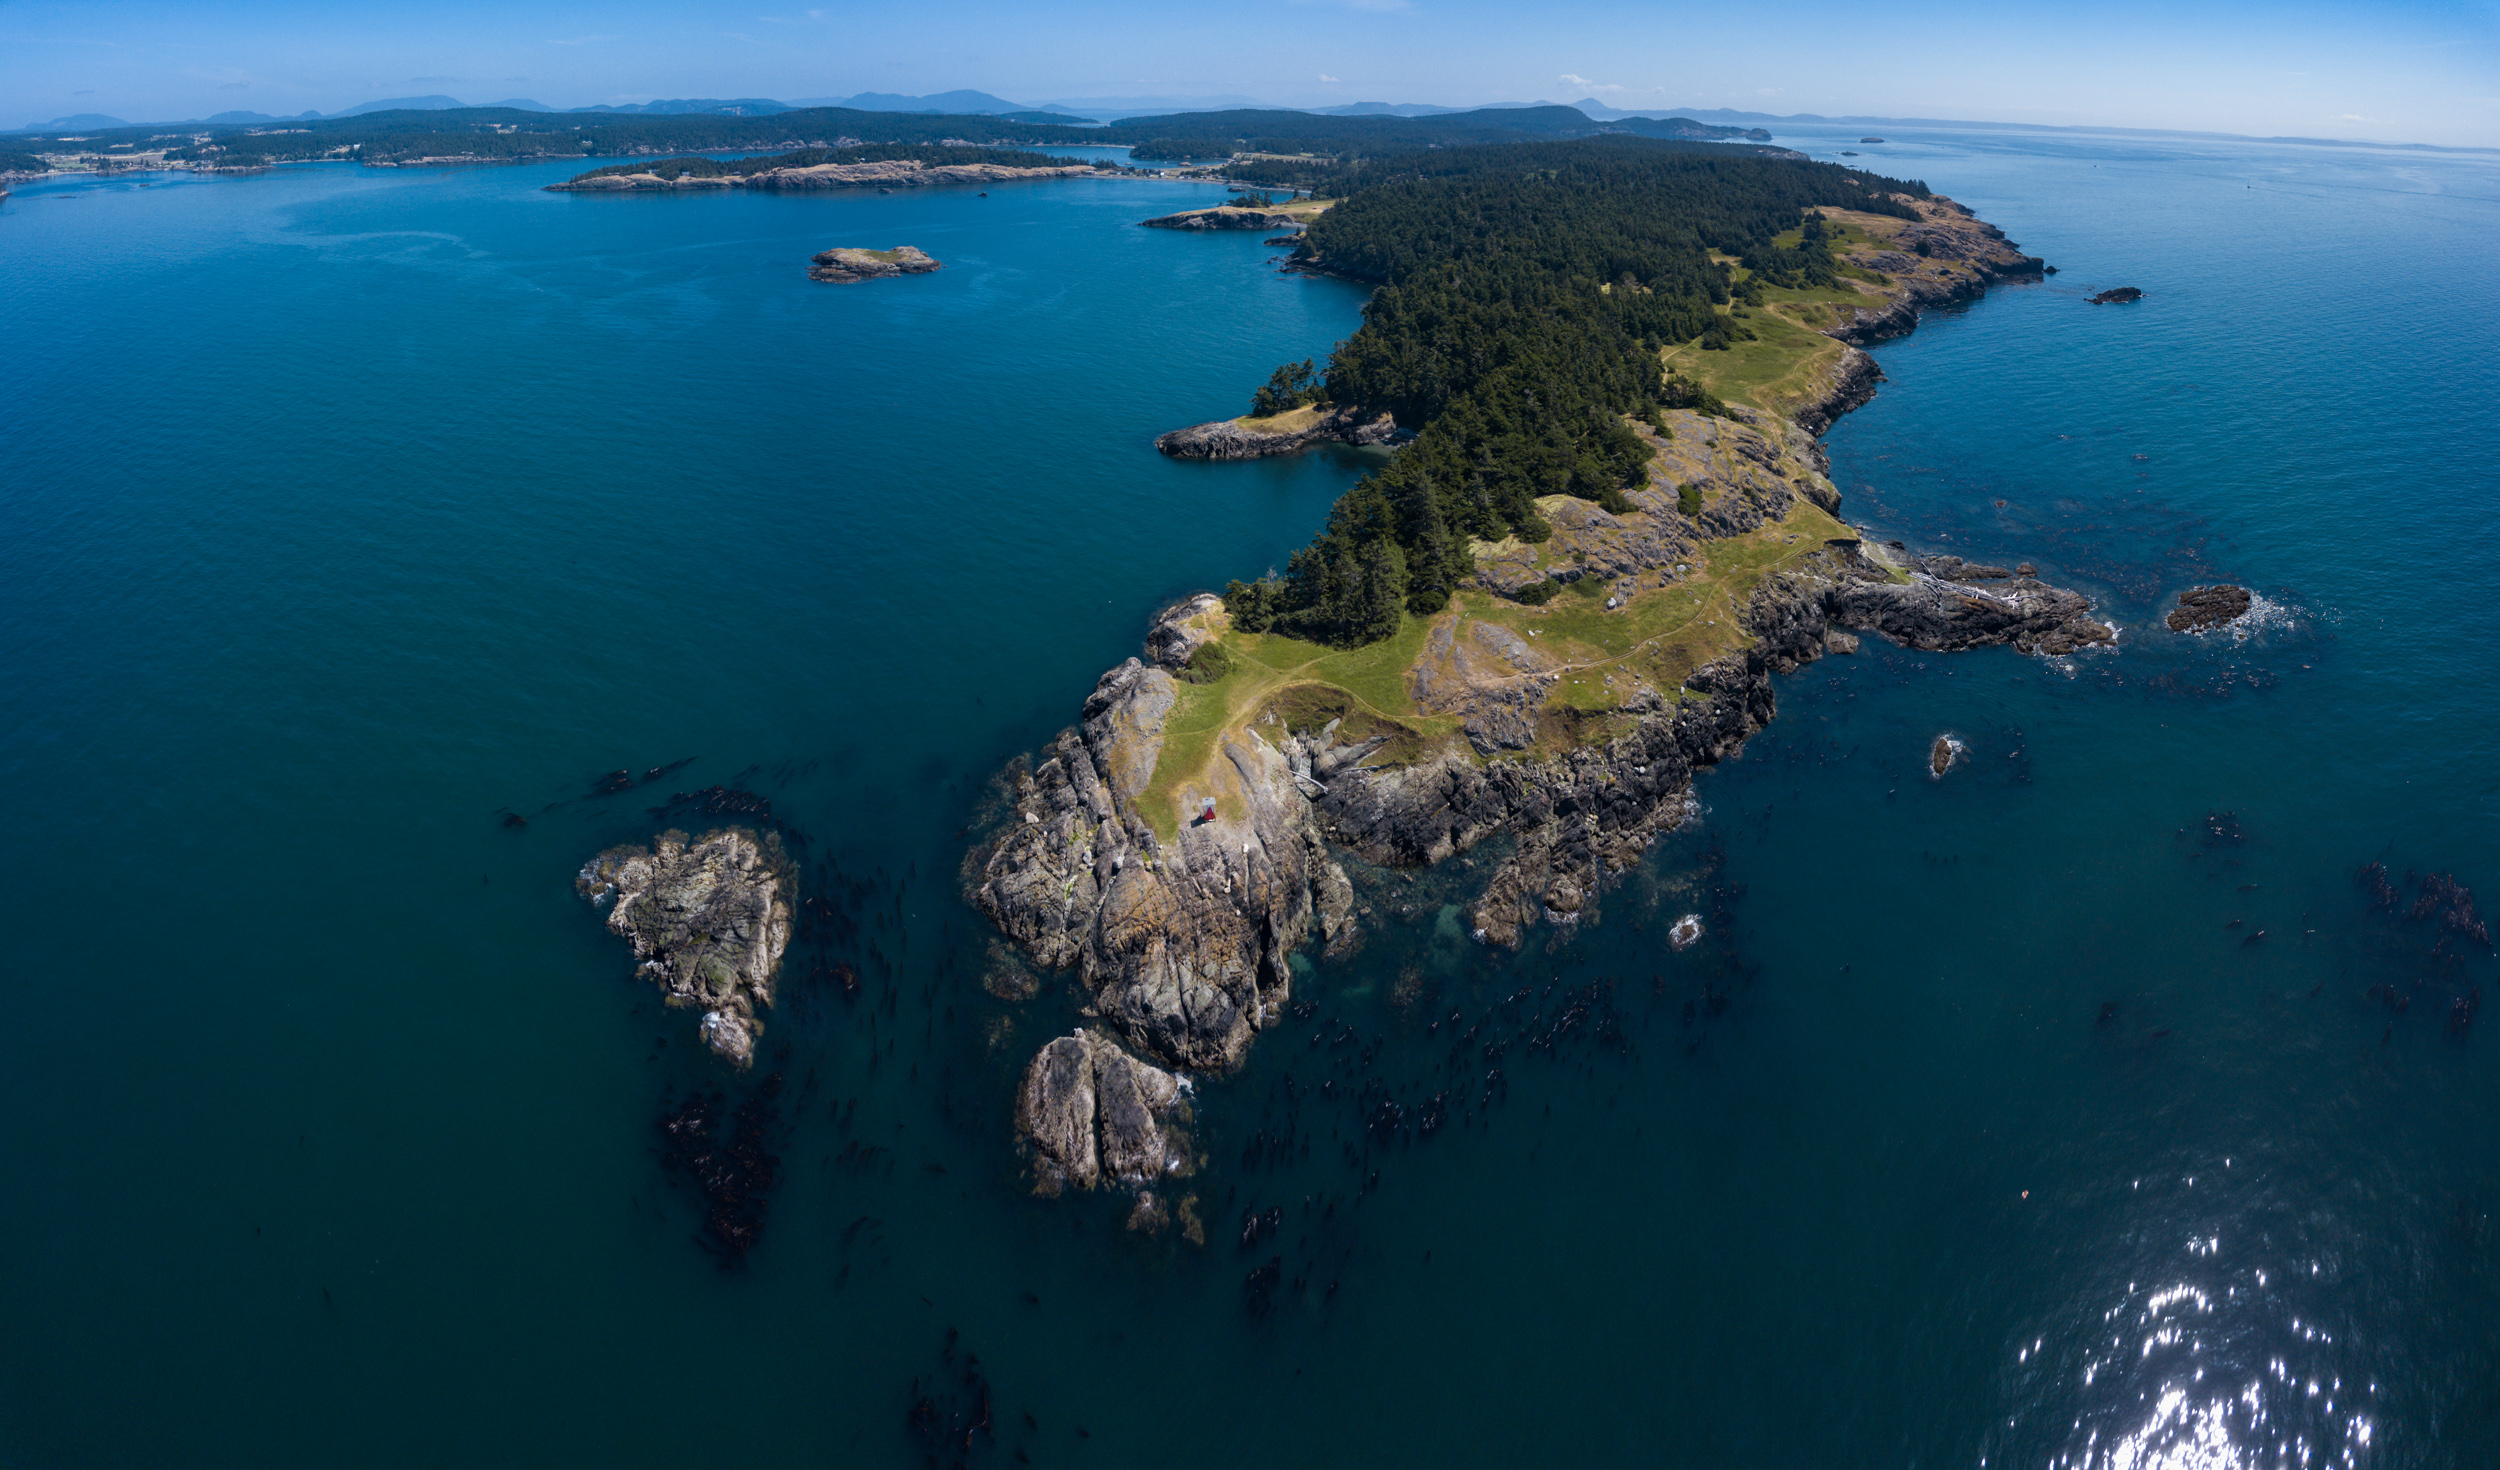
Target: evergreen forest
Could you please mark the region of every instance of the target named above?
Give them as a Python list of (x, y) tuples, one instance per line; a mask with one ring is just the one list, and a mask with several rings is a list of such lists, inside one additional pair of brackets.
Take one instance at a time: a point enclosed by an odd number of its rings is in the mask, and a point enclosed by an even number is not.
[[(1623, 511), (1650, 455), (1631, 421), (1674, 407), (1718, 409), (1698, 388), (1663, 374), (1658, 353), (1667, 344), (1724, 345), (1740, 327), (1719, 310), (1746, 289), (1715, 255), (1742, 260), (1763, 278), (1829, 283), (1832, 246), (1815, 206), (1915, 217), (1894, 195), (1925, 196), (1925, 186), (1829, 164), (1694, 150), (1615, 136), (1578, 142), (1494, 145), (1436, 151), (1365, 184), (1316, 219), (1297, 250), (1306, 266), (1379, 283), (1356, 333), (1337, 347), (1316, 400), (1396, 416), (1416, 437), (1337, 501), (1322, 532), (1279, 573), (1227, 587), (1234, 626), (1353, 647), (1394, 634), (1404, 612), (1437, 613), (1471, 570), (1470, 539), (1543, 541), (1552, 534), (1535, 501), (1563, 493)], [(1269, 391), (1307, 386), (1299, 364), (1280, 370)]]

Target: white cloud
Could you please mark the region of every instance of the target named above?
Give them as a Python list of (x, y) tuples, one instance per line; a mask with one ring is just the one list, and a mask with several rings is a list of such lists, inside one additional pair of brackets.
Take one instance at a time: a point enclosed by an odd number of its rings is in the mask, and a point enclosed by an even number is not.
[(1321, 82), (1333, 84), (1341, 81), (1337, 77), (1326, 74), (1319, 74), (1317, 79)]
[(1602, 83), (1574, 74), (1565, 73), (1558, 76), (1557, 80), (1575, 87), (1584, 89), (1592, 93), (1623, 93), (1634, 90), (1626, 85)]

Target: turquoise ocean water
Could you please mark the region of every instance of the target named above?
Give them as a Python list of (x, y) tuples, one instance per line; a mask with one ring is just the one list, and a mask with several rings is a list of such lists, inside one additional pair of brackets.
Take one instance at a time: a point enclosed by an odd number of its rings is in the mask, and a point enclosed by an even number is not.
[[(1829, 437), (1849, 517), (1920, 548), (2038, 565), (2124, 625), (2119, 651), (2064, 662), (1867, 648), (1782, 681), (1780, 721), (1699, 785), (1706, 816), (1606, 896), (1576, 939), (1492, 954), (1457, 936), (1450, 882), (1381, 885), (1365, 952), (1306, 976), (1312, 1011), (1196, 1096), (1208, 1249), (1124, 1233), (1117, 1202), (1026, 1199), (1006, 1136), (1007, 1090), (1032, 1047), (1074, 1018), (1064, 994), (1011, 1011), (977, 989), (986, 934), (953, 879), (986, 779), (1062, 726), (1161, 599), (1281, 562), (1365, 463), (1352, 453), (1218, 467), (1162, 461), (1154, 432), (1237, 410), (1265, 371), (1352, 331), (1359, 289), (1275, 274), (1259, 241), (1133, 228), (1208, 189), (1128, 180), (838, 197), (591, 198), (540, 193), (560, 167), (44, 184), (0, 203), (0, 505), (7, 910), (0, 1458), (14, 1464), (921, 1464), (914, 1396), (965, 1413), (970, 1354), (995, 1403), (973, 1463), (2453, 1465), (2500, 1456), (2500, 1019), (2453, 1028), (2452, 1004), (2496, 983), (2491, 951), (2371, 908), (2356, 867), (2451, 872), (2493, 906), (2500, 539), (2492, 517), (2500, 166), (2468, 154), (1942, 131), (1782, 141), (1929, 181), (2060, 267), (1877, 350), (1889, 382)], [(782, 1175), (758, 1251), (727, 1271), (696, 1245), (697, 1207), (660, 1164), (656, 1118), (719, 1075), (568, 886), (589, 853), (654, 831), (662, 795), (720, 781), (767, 794), (850, 927), (811, 957), (863, 965), (859, 1002), (796, 975), (768, 1034)], [(2254, 637), (2184, 641), (2154, 625), (2176, 590), (2226, 577), (2268, 600)], [(947, 262), (936, 276), (832, 289), (801, 275), (814, 249), (906, 242)], [(663, 784), (598, 799), (594, 777), (693, 758)], [(1663, 919), (1708, 912), (1712, 942), (1671, 954)], [(1938, 732), (1972, 755), (1942, 783), (1920, 769)], [(1275, 1208), (1283, 1228), (1244, 1253), (1241, 1213)]]

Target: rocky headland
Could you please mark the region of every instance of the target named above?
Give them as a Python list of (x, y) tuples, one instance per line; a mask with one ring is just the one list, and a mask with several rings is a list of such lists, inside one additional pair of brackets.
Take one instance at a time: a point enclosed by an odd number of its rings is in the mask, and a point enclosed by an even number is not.
[[(1661, 834), (1689, 820), (1694, 773), (1733, 754), (1776, 713), (1774, 679), (1873, 633), (1905, 647), (1942, 651), (1997, 645), (2058, 657), (2114, 639), (2083, 597), (2031, 574), (1874, 542), (1844, 522), (1817, 431), (1873, 392), (1880, 375), (1855, 343), (1915, 326), (1918, 305), (1976, 294), (1989, 280), (2037, 275), (2041, 264), (1948, 200), (1861, 243), (1860, 256), (1901, 257), (1861, 308), (1822, 317), (1833, 347), (1802, 367), (1803, 397), (1763, 408), (1677, 409), (1633, 426), (1653, 452), (1621, 512), (1566, 495), (1539, 499), (1548, 540), (1474, 544), (1474, 571), (1449, 607), (1380, 646), (1402, 662), (1392, 700), (1334, 682), (1345, 654), (1232, 629), (1222, 599), (1201, 594), (1156, 618), (1143, 653), (1101, 676), (1075, 725), (1007, 776), (998, 822), (963, 864), (966, 896), (1043, 970), (1073, 973), (1094, 1029), (1052, 1042), (1026, 1070), (1017, 1122), (1043, 1190), (1150, 1178), (1164, 1075), (1231, 1070), (1291, 1003), (1294, 952), (1316, 941), (1325, 961), (1361, 942), (1349, 857), (1376, 869), (1420, 869), (1491, 852), (1468, 925), (1481, 943), (1515, 947), (1540, 922), (1566, 934)], [(1164, 452), (1211, 459), (1275, 452), (1256, 430), (1231, 420), (1165, 435)], [(1308, 421), (1272, 436), (1287, 449), (1367, 423), (1341, 410), (1310, 409)], [(1122, 1100), (1113, 1121), (1099, 1079), (1110, 1075)], [(1127, 1168), (1105, 1165), (1116, 1129)]]
[(698, 191), (738, 188), (795, 191), (844, 188), (890, 188), (989, 183), (1094, 175), (1100, 172), (1088, 164), (1029, 168), (984, 163), (931, 165), (915, 158), (849, 163), (831, 163), (775, 168), (751, 174), (681, 174), (671, 179), (651, 172), (596, 173), (544, 187), (555, 192), (621, 192)]
[(580, 871), (576, 890), (595, 905), (609, 905), (606, 926), (631, 941), (638, 973), (660, 987), (669, 1006), (702, 1010), (698, 1033), (709, 1049), (740, 1068), (749, 1066), (763, 1025), (755, 1012), (771, 1006), (779, 967), (791, 935), (795, 871), (777, 836), (729, 826), (691, 841), (680, 831), (662, 832), (649, 847), (626, 845), (604, 850)]
[(1305, 221), (1291, 214), (1250, 207), (1226, 205), (1180, 212), (1139, 222), (1145, 227), (1197, 231), (1222, 230), (1299, 230)]
[(933, 272), (941, 268), (941, 263), (915, 246), (901, 246), (883, 250), (854, 247), (837, 247), (818, 253), (812, 257), (808, 275), (811, 280), (841, 284), (855, 283), (878, 278)]
[(1266, 419), (1250, 418), (1214, 421), (1168, 432), (1155, 439), (1156, 449), (1169, 456), (1187, 459), (1228, 460), (1256, 458), (1291, 452), (1322, 441), (1364, 446), (1386, 444), (1394, 440), (1399, 430), (1392, 416), (1339, 407), (1307, 407)]

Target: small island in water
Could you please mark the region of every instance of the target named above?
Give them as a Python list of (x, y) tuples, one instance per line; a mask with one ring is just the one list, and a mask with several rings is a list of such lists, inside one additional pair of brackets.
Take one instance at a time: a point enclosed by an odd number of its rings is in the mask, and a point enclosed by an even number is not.
[(914, 246), (899, 246), (884, 250), (854, 247), (836, 247), (813, 255), (808, 274), (813, 281), (847, 284), (885, 277), (934, 272), (943, 264)]

